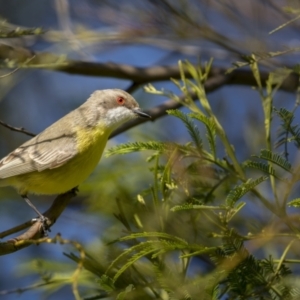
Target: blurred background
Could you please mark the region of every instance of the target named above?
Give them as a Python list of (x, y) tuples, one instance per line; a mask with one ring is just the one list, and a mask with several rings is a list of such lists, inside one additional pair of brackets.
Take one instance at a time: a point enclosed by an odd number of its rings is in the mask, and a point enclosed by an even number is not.
[[(138, 67), (173, 66), (181, 59), (187, 59), (194, 63), (207, 61), (213, 56), (214, 66), (226, 69), (231, 67), (234, 62), (242, 60), (242, 56), (254, 53), (260, 54), (286, 50), (293, 47), (299, 47), (299, 21), (294, 22), (282, 30), (269, 34), (274, 29), (297, 16), (282, 8), (286, 6), (300, 9), (299, 1), (243, 0), (211, 0), (181, 0), (169, 1), (143, 0), (137, 1), (115, 0), (30, 0), (0, 0), (0, 17), (16, 26), (33, 28), (40, 27), (45, 30), (45, 34), (1, 39), (0, 43), (16, 48), (25, 48), (37, 52), (47, 52), (79, 61), (124, 64)], [(117, 211), (116, 199), (124, 200), (128, 206), (137, 201), (135, 195), (148, 187), (151, 176), (146, 158), (150, 153), (136, 153), (123, 156), (103, 157), (98, 167), (89, 179), (79, 187), (79, 193), (52, 228), (51, 236), (59, 232), (64, 238), (78, 241), (91, 249), (95, 249), (105, 241), (109, 241), (111, 236), (122, 234), (122, 226), (115, 224), (113, 214)], [(83, 103), (94, 90), (109, 88), (128, 89), (134, 82), (110, 76), (91, 76), (67, 73), (46, 68), (22, 68), (5, 77), (12, 70), (0, 69), (0, 80), (0, 120), (17, 127), (23, 127), (34, 133), (38, 133), (71, 110)], [(245, 159), (263, 147), (264, 132), (263, 113), (258, 93), (249, 86), (226, 85), (207, 95), (212, 107), (227, 132), (240, 160)], [(72, 263), (62, 254), (69, 251), (68, 246), (42, 244), (34, 246), (0, 258), (0, 291), (14, 290), (34, 285), (39, 279), (39, 259), (60, 262), (59, 268), (72, 271)], [(150, 140), (188, 142), (189, 138), (181, 123), (175, 117), (166, 116), (131, 129), (111, 139), (107, 147), (130, 141), (146, 141)], [(12, 188), (0, 188), (0, 227), (2, 232), (33, 217), (33, 212)], [(47, 288), (30, 290), (18, 295), (5, 293), (4, 299), (73, 299), (71, 286), (67, 286), (48, 296)], [(28, 139), (26, 135), (14, 132), (0, 125), (0, 158)], [(168, 100), (164, 97), (145, 93), (141, 84), (132, 93), (143, 109), (150, 109)], [(292, 52), (263, 62), (262, 69), (269, 70), (274, 67), (294, 65), (299, 59), (299, 53)], [(274, 105), (291, 109), (295, 106), (295, 93), (280, 91), (276, 94)], [(41, 211), (47, 210), (53, 197), (32, 196), (32, 200)], [(163, 88), (180, 93), (169, 80), (152, 82), (157, 89)], [(264, 220), (264, 213), (255, 207), (248, 210), (253, 219)]]

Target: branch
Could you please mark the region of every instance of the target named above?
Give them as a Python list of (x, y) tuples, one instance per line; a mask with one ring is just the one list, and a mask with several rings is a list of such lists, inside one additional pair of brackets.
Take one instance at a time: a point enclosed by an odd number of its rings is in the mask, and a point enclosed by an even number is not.
[[(151, 119), (137, 118), (133, 120), (128, 122), (113, 132), (110, 137), (111, 138), (126, 131), (131, 128), (143, 123), (155, 120), (165, 115), (167, 115), (166, 111), (172, 109), (177, 109), (183, 106), (179, 101), (171, 100), (171, 99), (166, 101), (162, 104), (152, 108), (148, 110), (142, 110), (151, 116)], [(232, 75), (219, 74), (214, 77), (212, 77), (206, 81), (204, 85), (206, 93), (212, 92), (230, 82)], [(196, 93), (190, 92), (190, 95), (193, 100), (198, 100)], [(182, 95), (178, 98), (183, 101), (184, 99), (184, 95)]]
[[(106, 64), (83, 62), (74, 62), (72, 66), (64, 66), (64, 71), (69, 72), (77, 70), (78, 74), (96, 76), (111, 76), (113, 77), (133, 80), (133, 82), (127, 90), (130, 93), (143, 83), (152, 81), (165, 80), (172, 78), (179, 78), (180, 76), (178, 66), (140, 68), (127, 65), (123, 65), (110, 63)], [(225, 85), (244, 85), (255, 86), (256, 82), (251, 71), (238, 69), (229, 74), (225, 74), (226, 70), (222, 68), (212, 68), (209, 79), (206, 82), (204, 86), (207, 93), (209, 93)], [(151, 122), (162, 116), (166, 115), (166, 110), (179, 108), (183, 105), (173, 100), (167, 100), (166, 102), (151, 109), (146, 111), (152, 117)], [(294, 92), (298, 88), (299, 76), (293, 73), (288, 76), (281, 85), (280, 89), (289, 92)], [(135, 120), (128, 122), (116, 130), (110, 137), (111, 138), (133, 127), (148, 121), (148, 119), (135, 119)], [(12, 130), (22, 132), (26, 134), (34, 136), (35, 135), (22, 128), (17, 128), (0, 121), (0, 124)], [(262, 71), (260, 74), (262, 83), (265, 83), (270, 73)], [(25, 50), (21, 53), (31, 53), (31, 63), (41, 56)], [(0, 45), (0, 60), (1, 58), (1, 50), (3, 46), (11, 48), (11, 47), (4, 45)], [(88, 69), (82, 68), (84, 65), (89, 66)], [(63, 71), (63, 67), (59, 67), (58, 71)], [(190, 95), (196, 101), (196, 95)], [(32, 59), (32, 55), (36, 56)], [(91, 73), (87, 72), (91, 69)], [(180, 99), (184, 99), (182, 95)], [(138, 80), (136, 78), (140, 75)]]
[[(0, 238), (3, 238), (9, 235), (29, 227), (27, 231), (18, 236), (8, 240), (8, 241), (0, 243), (0, 255), (4, 255), (12, 253), (21, 249), (27, 247), (32, 244), (32, 240), (36, 240), (43, 237), (42, 223), (39, 221), (34, 222), (28, 221), (24, 223), (6, 231), (0, 233)], [(74, 189), (64, 194), (58, 195), (53, 202), (51, 206), (43, 215), (48, 218), (49, 222), (47, 222), (50, 228), (61, 214), (64, 210), (72, 198), (76, 196), (76, 191)]]
[(0, 124), (9, 129), (13, 131), (20, 132), (33, 137), (35, 136), (35, 134), (28, 131), (22, 127), (15, 127), (8, 124), (0, 120)]
[[(51, 53), (43, 52), (33, 52), (25, 48), (16, 48), (6, 45), (0, 45), (0, 58), (3, 68), (39, 68), (79, 75), (103, 77), (111, 77), (120, 79), (129, 80), (136, 85), (146, 84), (147, 83), (168, 80), (171, 78), (180, 79), (180, 73), (178, 65), (166, 66), (137, 67), (124, 64), (118, 64), (110, 62), (106, 63), (99, 63), (79, 61), (68, 59), (64, 56), (58, 56)], [(231, 74), (229, 84), (254, 86), (256, 83), (251, 70), (236, 69)], [(294, 72), (281, 85), (280, 89), (290, 92), (296, 91), (298, 84), (298, 77)], [(227, 69), (223, 68), (213, 67), (211, 70), (210, 77), (226, 73)], [(264, 84), (270, 74), (266, 71), (261, 71), (260, 74), (262, 81)], [(186, 78), (190, 77), (190, 73), (186, 72)]]

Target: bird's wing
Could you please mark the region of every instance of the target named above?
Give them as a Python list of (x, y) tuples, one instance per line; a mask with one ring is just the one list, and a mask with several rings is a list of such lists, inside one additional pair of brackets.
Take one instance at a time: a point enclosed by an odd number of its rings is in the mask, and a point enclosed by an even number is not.
[(62, 166), (77, 154), (76, 137), (72, 134), (67, 135), (59, 132), (55, 132), (55, 130), (50, 130), (46, 130), (32, 139), (25, 143), (5, 157), (0, 162), (0, 178), (5, 178), (35, 171), (42, 171), (46, 169), (53, 169)]

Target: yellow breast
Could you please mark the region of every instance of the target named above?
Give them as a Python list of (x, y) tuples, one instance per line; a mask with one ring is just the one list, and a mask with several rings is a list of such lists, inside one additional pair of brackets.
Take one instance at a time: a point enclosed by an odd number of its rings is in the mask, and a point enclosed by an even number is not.
[(85, 180), (97, 166), (107, 142), (110, 133), (102, 126), (97, 127), (77, 130), (77, 155), (60, 167), (53, 169), (48, 169), (41, 172), (33, 172), (9, 178), (9, 184), (15, 186), (21, 194), (26, 194), (29, 192), (39, 194), (61, 194), (77, 186)]

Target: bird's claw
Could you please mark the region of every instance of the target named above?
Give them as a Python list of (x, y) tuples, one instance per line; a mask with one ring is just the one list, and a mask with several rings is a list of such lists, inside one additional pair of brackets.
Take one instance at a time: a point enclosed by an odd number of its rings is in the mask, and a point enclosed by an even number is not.
[(34, 223), (36, 222), (40, 222), (42, 226), (41, 227), (41, 232), (43, 237), (47, 237), (48, 235), (47, 231), (48, 232), (51, 232), (50, 227), (50, 221), (47, 217), (43, 216), (35, 218), (32, 219), (33, 224)]

